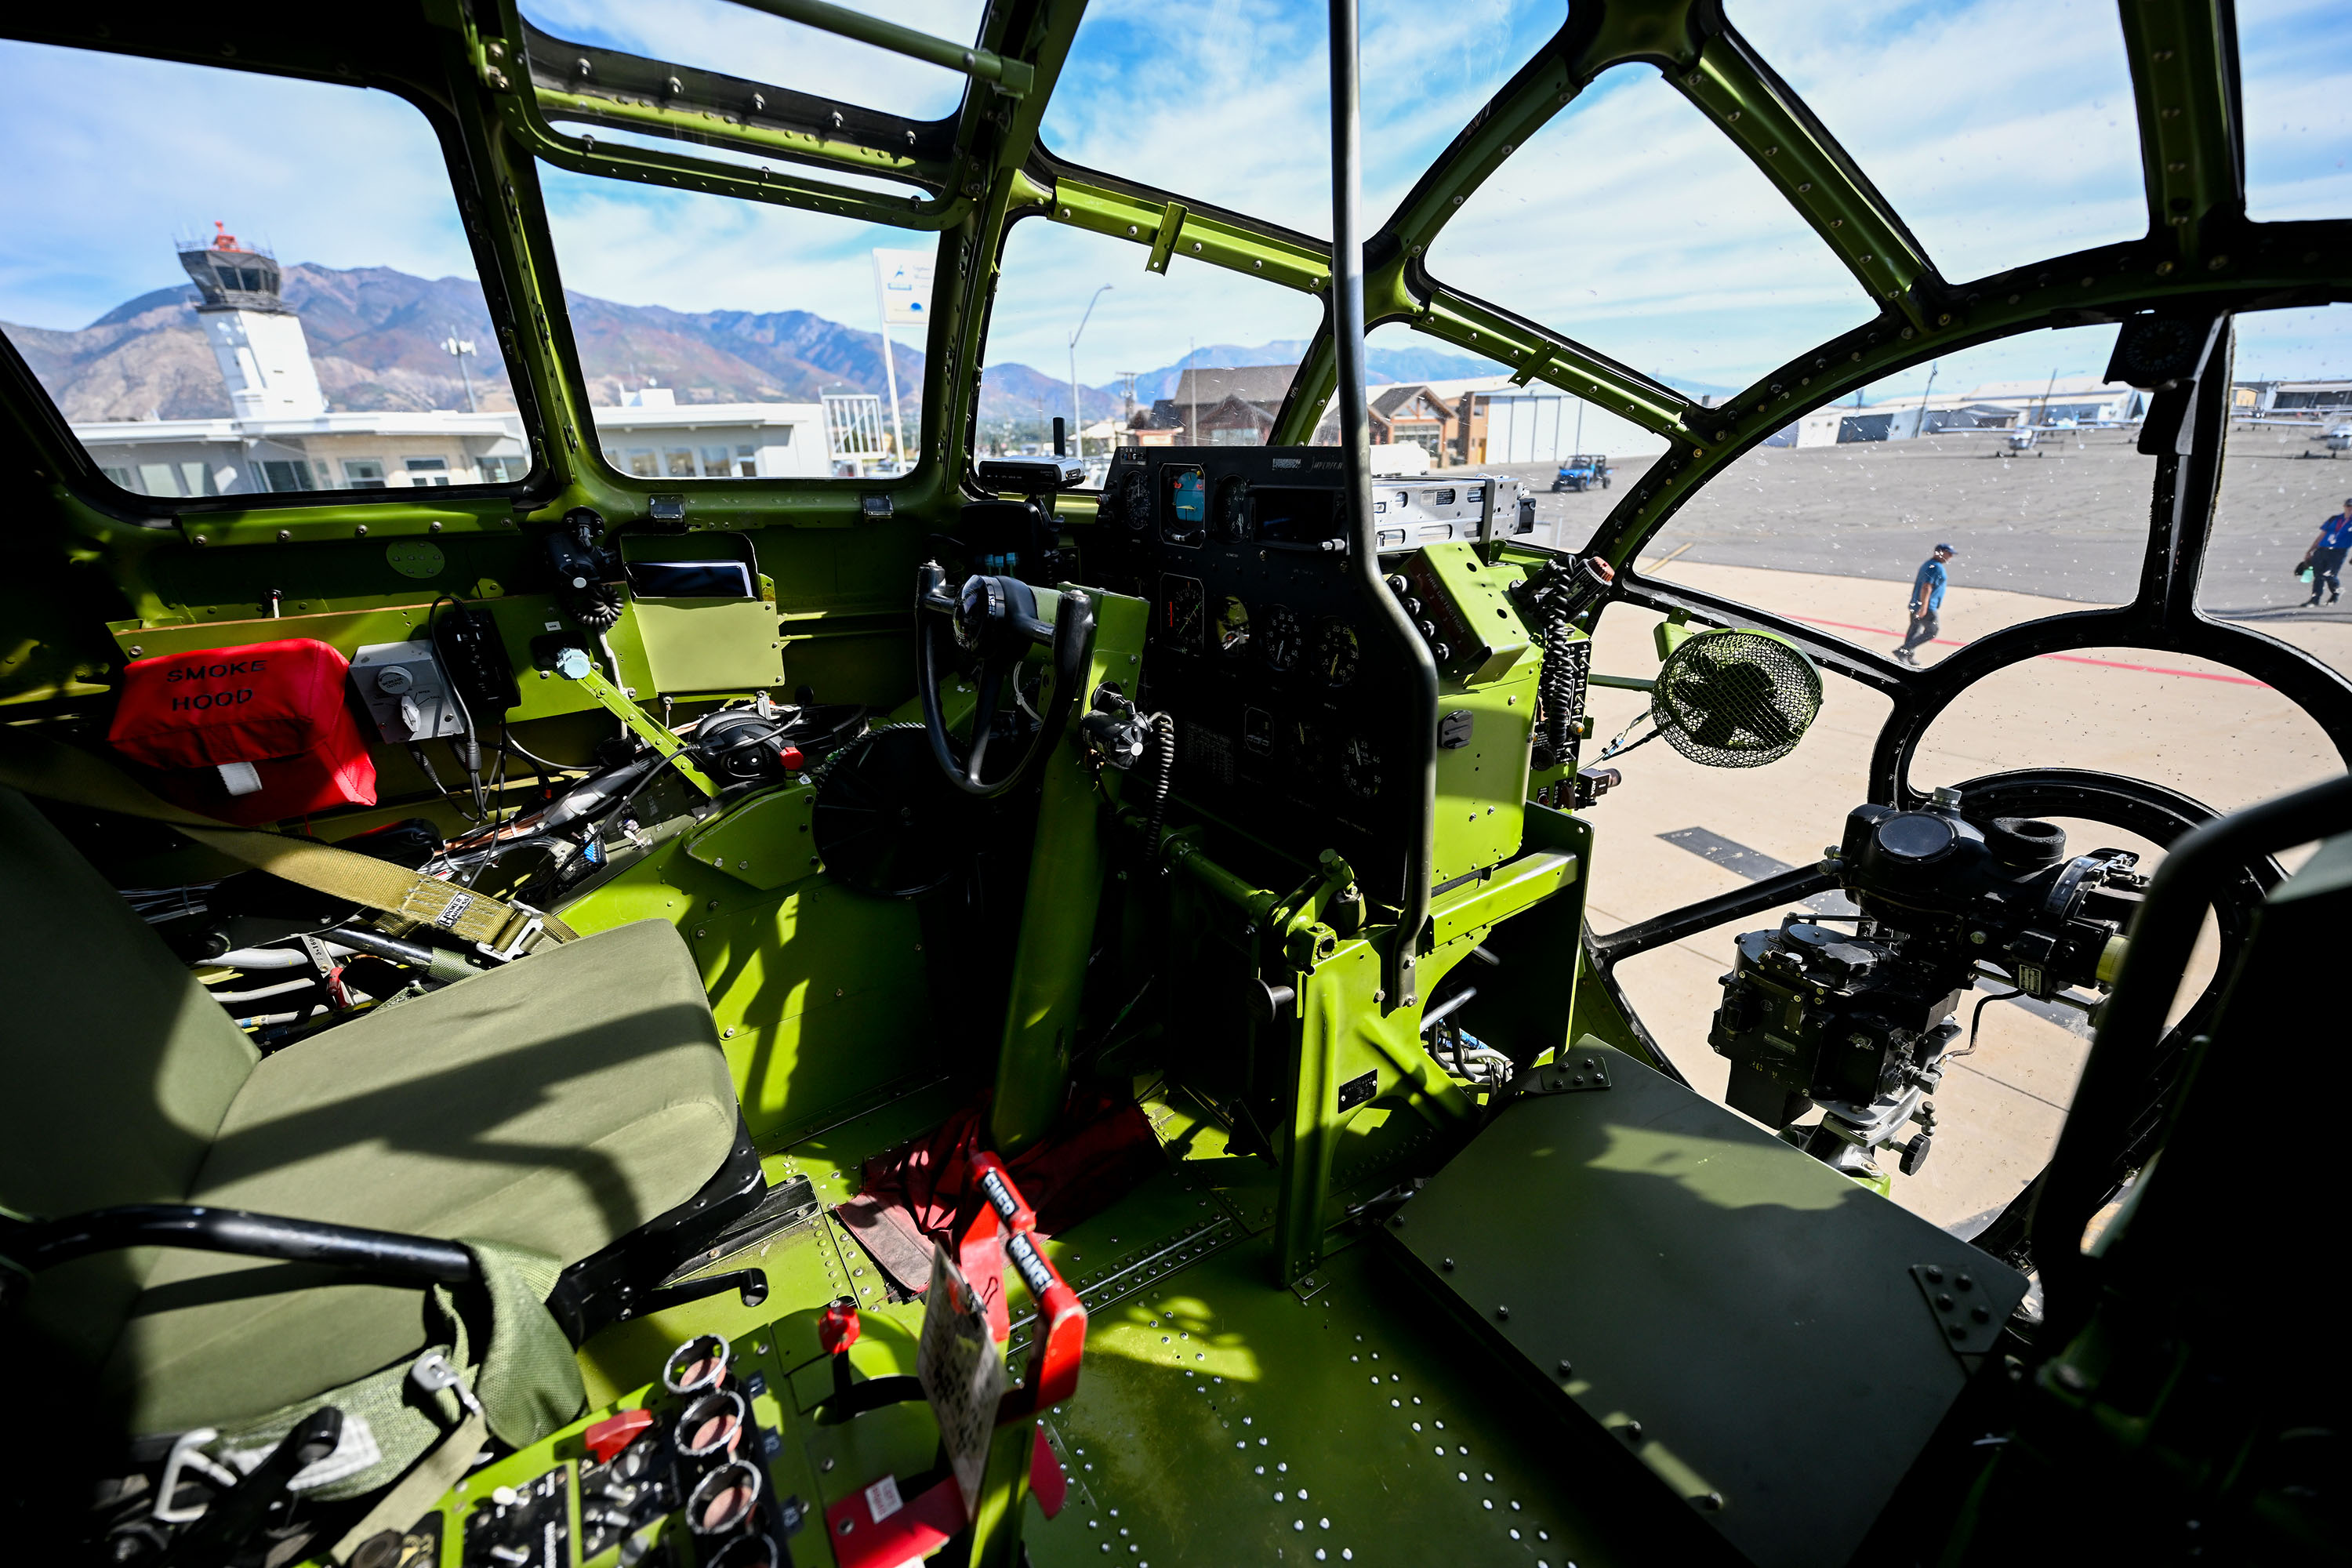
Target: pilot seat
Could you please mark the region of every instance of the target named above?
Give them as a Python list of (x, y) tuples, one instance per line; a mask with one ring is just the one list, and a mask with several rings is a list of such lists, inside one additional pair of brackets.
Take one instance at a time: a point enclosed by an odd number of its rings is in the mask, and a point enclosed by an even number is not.
[[(201, 1205), (467, 1244), (483, 1262), (481, 1277), (449, 1288), (403, 1272), (176, 1246), (106, 1246), (8, 1283), (26, 1292), (17, 1321), (33, 1410), (71, 1412), (67, 1429), (14, 1427), (8, 1461), (83, 1477), (149, 1468), (184, 1435), (215, 1428), (211, 1455), (247, 1466), (306, 1405), (373, 1379), (374, 1397), (455, 1414), (499, 1343), (537, 1346), (541, 1396), (523, 1424), (551, 1429), (577, 1413), (579, 1374), (531, 1300), (512, 1311), (514, 1280), (543, 1298), (570, 1342), (652, 1300), (661, 1280), (758, 1203), (764, 1190), (697, 969), (677, 931), (659, 921), (622, 925), (367, 1016), (264, 1057), (101, 876), (21, 794), (0, 786), (0, 899), (15, 913), (0, 960), (11, 1017), (0, 1038), (6, 1079), (29, 1114), (0, 1146), (0, 1201), (19, 1240), (24, 1217), (49, 1221), (123, 1205)], [(338, 1442), (343, 1488), (378, 1489), (412, 1458), (386, 1432), (373, 1470), (361, 1463), (374, 1435), (348, 1431)], [(432, 1389), (403, 1374), (435, 1344), (462, 1351), (467, 1392)], [(543, 1435), (503, 1430), (493, 1408), (490, 1429), (509, 1444)]]

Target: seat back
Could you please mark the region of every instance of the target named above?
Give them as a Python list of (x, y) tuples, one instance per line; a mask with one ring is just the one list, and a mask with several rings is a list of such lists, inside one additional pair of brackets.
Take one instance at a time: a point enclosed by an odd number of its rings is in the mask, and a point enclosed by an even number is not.
[[(12, 1111), (7, 1135), (0, 1140), (0, 1205), (32, 1216), (53, 1217), (113, 1204), (183, 1201), (233, 1099), (258, 1061), (253, 1046), (121, 896), (21, 794), (0, 786), (0, 909), (8, 911), (0, 937), (0, 1087)], [(104, 1357), (152, 1260), (151, 1251), (103, 1254), (43, 1273), (6, 1337), (23, 1350), (27, 1331), (90, 1363)]]

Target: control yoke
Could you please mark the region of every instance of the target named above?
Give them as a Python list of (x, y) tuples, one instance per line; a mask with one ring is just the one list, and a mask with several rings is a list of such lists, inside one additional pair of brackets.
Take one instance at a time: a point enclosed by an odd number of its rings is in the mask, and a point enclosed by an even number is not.
[[(1092, 602), (1081, 590), (1035, 589), (1013, 576), (972, 575), (950, 595), (944, 570), (934, 561), (919, 566), (917, 595), (919, 687), (925, 723), (934, 759), (957, 790), (977, 798), (997, 798), (1020, 784), (1062, 733), (1091, 658), (1096, 624)], [(992, 782), (983, 782), (983, 767), (1004, 702), (1004, 687), (1034, 646), (1052, 649), (1053, 696), (1017, 764)], [(977, 696), (961, 756), (945, 717), (940, 688), (950, 662), (940, 645), (948, 636), (963, 653), (978, 657)]]

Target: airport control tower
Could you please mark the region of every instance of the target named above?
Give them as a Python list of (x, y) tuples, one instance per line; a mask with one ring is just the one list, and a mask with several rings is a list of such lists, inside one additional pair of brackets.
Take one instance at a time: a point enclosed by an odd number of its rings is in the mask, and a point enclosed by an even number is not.
[(212, 240), (182, 248), (178, 258), (202, 294), (196, 309), (212, 345), (237, 420), (315, 416), (327, 411), (299, 316), (280, 299), (280, 268), (267, 251), (245, 247), (217, 222)]

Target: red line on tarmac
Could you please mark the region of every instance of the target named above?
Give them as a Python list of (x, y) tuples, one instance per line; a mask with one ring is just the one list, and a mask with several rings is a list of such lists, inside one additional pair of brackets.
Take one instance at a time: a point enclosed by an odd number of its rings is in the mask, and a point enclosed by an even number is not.
[[(2182, 669), (2060, 654), (2044, 654), (2036, 658), (2128, 670), (2267, 688), (2267, 683), (2240, 676)], [(1825, 626), (1902, 637), (1905, 633), (1890, 629), (1840, 622), (1805, 616), (1790, 616), (1791, 619)], [(1963, 640), (1940, 638), (1931, 639), (1934, 644), (1957, 647), (1968, 646)]]

